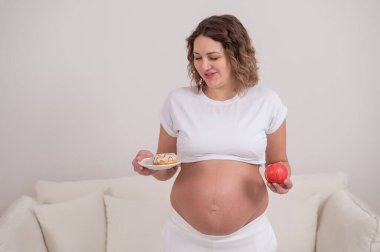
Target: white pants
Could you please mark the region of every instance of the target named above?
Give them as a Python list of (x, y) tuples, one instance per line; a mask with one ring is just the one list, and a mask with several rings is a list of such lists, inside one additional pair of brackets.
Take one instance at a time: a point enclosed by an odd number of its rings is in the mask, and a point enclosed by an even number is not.
[(173, 207), (170, 207), (166, 223), (163, 230), (163, 235), (165, 252), (212, 252), (216, 251), (225, 252), (275, 252), (277, 247), (277, 241), (271, 225), (265, 214), (260, 216), (232, 234), (221, 236), (206, 235), (201, 233), (195, 229), (178, 214)]

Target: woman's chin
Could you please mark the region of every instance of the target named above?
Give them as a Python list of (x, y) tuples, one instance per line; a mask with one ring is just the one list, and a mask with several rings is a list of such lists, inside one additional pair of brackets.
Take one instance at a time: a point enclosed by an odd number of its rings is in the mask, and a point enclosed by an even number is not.
[(221, 84), (215, 81), (206, 81), (206, 84), (208, 88), (213, 88), (211, 89), (216, 88), (218, 88), (222, 86), (223, 85), (219, 85)]

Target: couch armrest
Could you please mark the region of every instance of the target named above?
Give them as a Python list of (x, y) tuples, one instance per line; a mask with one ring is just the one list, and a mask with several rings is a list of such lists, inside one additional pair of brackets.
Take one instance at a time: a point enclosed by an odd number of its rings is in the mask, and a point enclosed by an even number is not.
[(320, 216), (317, 234), (316, 248), (316, 252), (373, 252), (380, 252), (379, 217), (374, 214), (368, 207), (346, 190), (341, 190), (333, 194), (328, 198)]
[(0, 252), (17, 252), (30, 251), (47, 252), (42, 233), (34, 212), (34, 207), (36, 203), (34, 199), (28, 196), (22, 196), (8, 207), (0, 219)]

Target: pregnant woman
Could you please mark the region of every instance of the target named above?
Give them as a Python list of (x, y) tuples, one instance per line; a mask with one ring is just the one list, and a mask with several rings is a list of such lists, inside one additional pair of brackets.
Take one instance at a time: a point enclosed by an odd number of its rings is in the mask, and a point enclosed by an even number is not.
[[(259, 84), (255, 52), (246, 29), (236, 17), (229, 15), (207, 17), (201, 22), (187, 39), (188, 61), (188, 71), (192, 81), (191, 86), (174, 89), (168, 96), (161, 110), (161, 125), (157, 153), (176, 153), (182, 162), (181, 166), (159, 171), (146, 168), (138, 164), (142, 159), (153, 156), (152, 151), (140, 150), (133, 161), (134, 170), (142, 175), (151, 175), (162, 181), (170, 179), (179, 171), (171, 191), (171, 207), (163, 233), (166, 252), (209, 252), (213, 251), (236, 252), (267, 252), (276, 251), (277, 241), (270, 223), (265, 214), (268, 203), (267, 185), (274, 193), (287, 193), (292, 186), (290, 169), (286, 152), (286, 108), (277, 94), (272, 90)], [(259, 166), (281, 162), (288, 168), (288, 177), (282, 184), (272, 183), (265, 183), (259, 172)]]

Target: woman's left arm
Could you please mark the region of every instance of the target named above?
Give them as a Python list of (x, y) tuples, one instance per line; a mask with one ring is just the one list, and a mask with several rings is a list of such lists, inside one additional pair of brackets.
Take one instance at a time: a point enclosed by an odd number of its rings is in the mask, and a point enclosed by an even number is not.
[(294, 186), (290, 177), (291, 175), (291, 169), (290, 165), (288, 161), (286, 150), (286, 121), (285, 119), (281, 126), (273, 133), (267, 135), (266, 161), (266, 166), (270, 164), (281, 162), (287, 167), (288, 171), (288, 176), (285, 181), (281, 184), (273, 183), (267, 183), (268, 186), (274, 193), (285, 194)]

